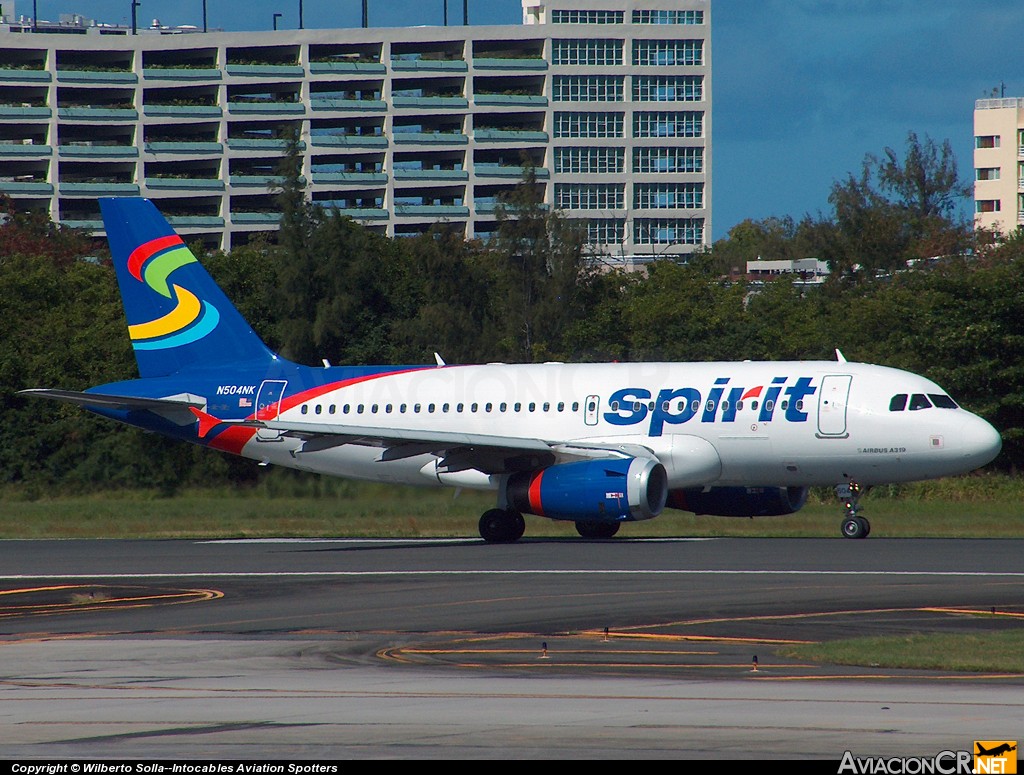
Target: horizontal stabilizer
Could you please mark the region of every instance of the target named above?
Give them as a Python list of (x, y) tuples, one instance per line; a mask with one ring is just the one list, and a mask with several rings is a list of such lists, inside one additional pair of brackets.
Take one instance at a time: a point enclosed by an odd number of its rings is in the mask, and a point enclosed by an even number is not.
[(19, 391), (19, 394), (31, 397), (40, 397), (64, 402), (86, 407), (94, 407), (117, 410), (149, 410), (186, 409), (190, 407), (202, 408), (206, 405), (205, 400), (198, 397), (153, 398), (135, 397), (52, 389), (28, 389)]

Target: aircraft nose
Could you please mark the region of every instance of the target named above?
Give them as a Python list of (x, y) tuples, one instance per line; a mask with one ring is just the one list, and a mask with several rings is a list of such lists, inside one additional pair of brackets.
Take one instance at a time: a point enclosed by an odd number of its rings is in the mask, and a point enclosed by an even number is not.
[(982, 467), (993, 460), (999, 454), (1002, 444), (1001, 437), (998, 431), (984, 419), (975, 415), (969, 415), (962, 424), (960, 434), (960, 444), (967, 462), (974, 468)]

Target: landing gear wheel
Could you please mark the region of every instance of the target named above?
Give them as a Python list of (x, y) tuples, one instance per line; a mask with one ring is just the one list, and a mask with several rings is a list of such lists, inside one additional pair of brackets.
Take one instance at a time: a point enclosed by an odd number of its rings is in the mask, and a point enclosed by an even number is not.
[(496, 508), (487, 511), (482, 516), (479, 523), (479, 531), (482, 538), (489, 543), (509, 543), (514, 542), (521, 538), (525, 530), (525, 521), (522, 515), (516, 511), (508, 511)]
[(854, 539), (861, 539), (866, 537), (870, 532), (870, 523), (864, 518), (855, 516), (844, 519), (842, 526), (842, 533), (844, 537)]
[(841, 528), (842, 535), (847, 538), (859, 539), (866, 538), (870, 533), (870, 522), (860, 515), (859, 500), (862, 493), (861, 486), (853, 480), (835, 486), (836, 495), (843, 501), (844, 509), (844, 516)]
[(615, 536), (619, 530), (620, 524), (616, 522), (584, 522), (580, 521), (575, 523), (576, 529), (580, 536), (587, 538), (609, 539)]

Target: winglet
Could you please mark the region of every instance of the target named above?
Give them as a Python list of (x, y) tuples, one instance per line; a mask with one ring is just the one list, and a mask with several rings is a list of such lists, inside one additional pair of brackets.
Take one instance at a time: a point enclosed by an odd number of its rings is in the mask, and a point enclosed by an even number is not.
[(836, 358), (838, 363), (847, 363), (847, 360), (840, 350), (837, 347), (835, 350)]
[(206, 437), (217, 425), (221, 424), (222, 421), (214, 416), (194, 407), (188, 407), (194, 416), (195, 415), (198, 421), (198, 435), (201, 439)]
[(446, 362), (444, 360), (441, 355), (436, 352), (435, 351), (434, 355), (437, 367), (442, 367), (446, 366)]

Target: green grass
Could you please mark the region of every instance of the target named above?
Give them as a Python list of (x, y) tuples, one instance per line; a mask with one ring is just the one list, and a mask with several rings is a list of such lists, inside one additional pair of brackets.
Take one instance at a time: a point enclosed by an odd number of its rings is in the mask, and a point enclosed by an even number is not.
[(918, 634), (901, 637), (870, 637), (790, 647), (777, 651), (780, 655), (796, 659), (842, 665), (879, 667), (893, 669), (918, 669), (963, 672), (1006, 673), (1019, 674), (1024, 671), (1024, 630), (952, 635)]
[[(443, 537), (476, 536), (479, 515), (494, 504), (494, 494), (465, 491), (455, 497), (454, 491), (313, 479), (270, 477), (254, 488), (229, 490), (189, 490), (167, 499), (141, 489), (76, 496), (34, 498), (13, 486), (0, 491), (0, 538), (341, 537)], [(1024, 536), (1024, 481), (1008, 476), (986, 475), (874, 490), (864, 497), (861, 504), (872, 525), (872, 537), (962, 537), (995, 538)], [(620, 536), (838, 537), (841, 508), (829, 492), (815, 491), (804, 509), (792, 516), (752, 519), (709, 517), (668, 510), (655, 520), (623, 525)], [(573, 524), (527, 516), (527, 537), (576, 536)]]

